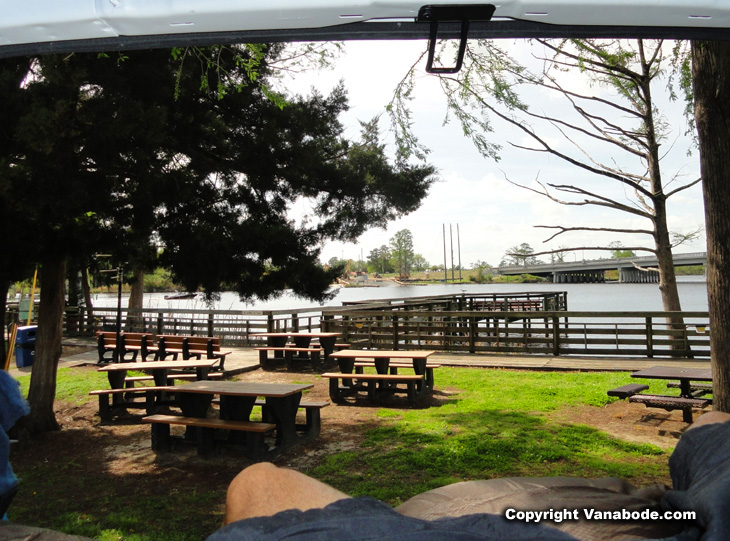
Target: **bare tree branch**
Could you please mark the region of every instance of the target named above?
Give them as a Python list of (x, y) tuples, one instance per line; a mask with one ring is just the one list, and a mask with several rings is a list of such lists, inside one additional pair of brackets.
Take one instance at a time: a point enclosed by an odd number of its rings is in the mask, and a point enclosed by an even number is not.
[(630, 229), (612, 228), (602, 227), (598, 228), (588, 227), (567, 227), (556, 225), (557, 226), (541, 225), (536, 225), (535, 228), (558, 229), (559, 231), (550, 237), (544, 240), (543, 242), (548, 242), (564, 233), (578, 231), (593, 231), (608, 232), (630, 234), (640, 234), (653, 235), (653, 231), (649, 230), (640, 230)]
[[(613, 251), (616, 249), (603, 246), (578, 246), (580, 247), (564, 248), (559, 248), (554, 250), (539, 252), (534, 252), (529, 255), (535, 257), (543, 255), (547, 255), (559, 253), (581, 251), (581, 250), (602, 251)], [(637, 251), (643, 251), (655, 254), (656, 250), (646, 247), (622, 247), (622, 249), (636, 252)], [(518, 254), (508, 253), (507, 255), (513, 256), (514, 255), (522, 255)]]
[(673, 190), (667, 194), (666, 193), (666, 198), (668, 198), (675, 194), (685, 190), (697, 184), (702, 181), (702, 177), (696, 179), (690, 183), (683, 185)]

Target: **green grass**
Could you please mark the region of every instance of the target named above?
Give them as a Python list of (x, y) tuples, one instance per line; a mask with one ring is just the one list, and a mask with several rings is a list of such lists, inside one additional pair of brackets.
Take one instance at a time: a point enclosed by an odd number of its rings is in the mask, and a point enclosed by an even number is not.
[(334, 455), (308, 473), (352, 495), (369, 495), (396, 505), (416, 494), (448, 483), (471, 479), (517, 476), (543, 476), (562, 475), (592, 477), (622, 477), (640, 483), (666, 477), (668, 453), (654, 446), (624, 442), (588, 426), (551, 422), (549, 413), (565, 406), (586, 405), (601, 407), (614, 400), (606, 395), (606, 390), (625, 383), (626, 373), (590, 373), (522, 372), (491, 370), (440, 368), (437, 377), (437, 389), (455, 388), (460, 390), (442, 406), (415, 410), (380, 410), (378, 426), (368, 431), (365, 444), (357, 451)]
[[(330, 455), (305, 472), (352, 495), (369, 495), (396, 505), (421, 492), (462, 480), (520, 476), (542, 476), (621, 477), (640, 485), (667, 481), (669, 452), (651, 445), (626, 442), (588, 426), (562, 421), (566, 407), (602, 407), (615, 400), (606, 396), (606, 390), (627, 383), (627, 373), (576, 373), (508, 371), (441, 367), (436, 374), (436, 393), (440, 405), (426, 408), (380, 408), (363, 418), (364, 441), (355, 449)], [(154, 459), (162, 475), (178, 475), (181, 490), (172, 490), (153, 475), (129, 472), (122, 475), (104, 470), (104, 460), (91, 463), (58, 443), (73, 438), (65, 431), (49, 436), (63, 455), (49, 456), (38, 441), (38, 458), (24, 463), (21, 474), (23, 491), (11, 513), (13, 520), (104, 540), (165, 540), (176, 541), (201, 539), (217, 528), (227, 483), (244, 463), (234, 458), (208, 466), (171, 457)], [(106, 376), (90, 370), (59, 369), (58, 398), (77, 404), (89, 400), (88, 390), (106, 386)], [(98, 439), (100, 449), (112, 440), (124, 446), (126, 435), (90, 427), (83, 436)], [(213, 473), (221, 480), (204, 491), (196, 486)], [(661, 382), (651, 381), (651, 392), (666, 392)], [(323, 412), (323, 431), (327, 430), (327, 412)], [(84, 496), (68, 502), (68, 494)], [(27, 376), (20, 379), (27, 390)]]

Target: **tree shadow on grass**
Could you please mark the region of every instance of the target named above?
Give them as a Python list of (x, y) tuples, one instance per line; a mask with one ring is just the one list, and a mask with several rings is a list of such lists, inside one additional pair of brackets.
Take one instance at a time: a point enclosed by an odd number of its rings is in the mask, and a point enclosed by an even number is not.
[[(169, 457), (152, 453), (149, 448), (149, 426), (138, 427), (119, 426), (116, 430), (106, 426), (68, 429), (43, 435), (19, 449), (14, 449), (11, 461), (21, 481), (19, 492), (9, 510), (10, 519), (19, 523), (49, 528), (97, 539), (110, 538), (200, 540), (219, 528), (227, 485), (240, 468), (240, 463), (202, 460), (194, 455), (195, 451)], [(188, 467), (180, 468), (183, 459)]]
[[(442, 410), (432, 416), (394, 418), (368, 431), (360, 450), (331, 456), (321, 467), (314, 470), (315, 475), (327, 481), (339, 484), (338, 488), (349, 493), (371, 495), (395, 504), (412, 495), (456, 481), (501, 477), (565, 475), (583, 477), (621, 477), (640, 484), (644, 481), (656, 482), (667, 478), (667, 454), (654, 446), (625, 442), (586, 425), (560, 424), (547, 421), (542, 415), (521, 412), (492, 410), (447, 413)], [(350, 478), (337, 480), (335, 473), (345, 470), (358, 473)], [(397, 479), (407, 479), (405, 483), (393, 483)]]

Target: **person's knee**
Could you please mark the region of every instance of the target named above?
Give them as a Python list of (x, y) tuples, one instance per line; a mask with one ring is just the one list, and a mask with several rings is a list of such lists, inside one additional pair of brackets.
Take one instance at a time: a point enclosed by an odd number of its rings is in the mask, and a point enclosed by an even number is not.
[(730, 422), (730, 414), (725, 412), (715, 411), (711, 411), (701, 415), (687, 430), (708, 424)]

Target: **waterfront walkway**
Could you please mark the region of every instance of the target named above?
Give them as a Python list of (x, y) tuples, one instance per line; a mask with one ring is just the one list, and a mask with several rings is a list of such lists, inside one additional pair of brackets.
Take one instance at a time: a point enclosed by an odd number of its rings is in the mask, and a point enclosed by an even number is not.
[[(710, 369), (710, 360), (705, 360), (635, 357), (622, 358), (618, 357), (552, 356), (547, 355), (438, 353), (430, 357), (430, 361), (445, 366), (534, 370), (633, 371), (659, 365), (702, 368)], [(225, 361), (226, 375), (234, 375), (259, 368), (259, 354), (251, 347), (225, 347), (233, 352)], [(96, 364), (98, 356), (94, 339), (85, 338), (64, 339), (64, 346), (88, 347), (90, 351), (69, 355), (63, 355), (59, 364), (60, 367)], [(17, 369), (13, 360), (10, 369), (14, 376), (30, 373), (31, 367)]]

